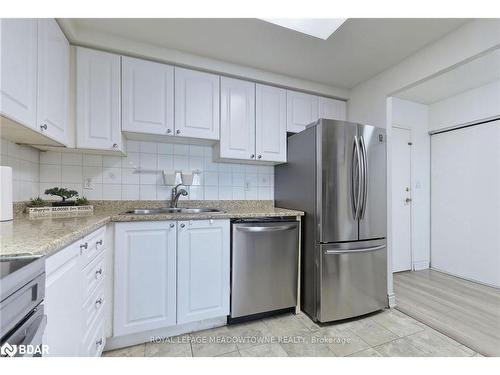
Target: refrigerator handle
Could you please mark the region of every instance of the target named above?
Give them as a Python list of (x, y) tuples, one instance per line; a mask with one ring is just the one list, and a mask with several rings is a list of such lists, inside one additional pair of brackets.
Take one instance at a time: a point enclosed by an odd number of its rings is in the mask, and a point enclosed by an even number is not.
[(363, 169), (362, 176), (362, 201), (360, 211), (360, 219), (361, 221), (364, 217), (367, 202), (368, 180), (367, 153), (364, 138), (363, 136), (359, 136), (362, 158), (362, 166), (363, 164), (362, 171)]
[(326, 250), (324, 253), (325, 255), (342, 254), (358, 253), (375, 251), (380, 250), (386, 248), (386, 244), (382, 245), (381, 245), (373, 247), (364, 248), (352, 250)]
[[(360, 219), (361, 207), (361, 202), (362, 194), (361, 185), (362, 176), (361, 153), (357, 136), (354, 136), (353, 149), (352, 161), (351, 176), (351, 198), (353, 210), (354, 218), (356, 220)], [(355, 177), (355, 163), (356, 164), (357, 180)]]

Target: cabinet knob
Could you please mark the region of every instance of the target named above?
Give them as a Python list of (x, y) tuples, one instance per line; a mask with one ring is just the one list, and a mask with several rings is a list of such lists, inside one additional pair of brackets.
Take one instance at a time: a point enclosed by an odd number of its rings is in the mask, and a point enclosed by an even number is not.
[(96, 300), (95, 304), (95, 308), (97, 309), (102, 305), (103, 301), (103, 299), (102, 298), (98, 298), (100, 299)]
[(101, 239), (98, 241), (96, 241), (96, 246), (101, 245), (103, 244), (103, 240)]
[(42, 131), (47, 130), (48, 127), (47, 124), (43, 124), (41, 125), (40, 126), (40, 130)]
[(253, 155), (252, 153), (250, 156), (251, 159), (254, 159), (255, 157), (254, 153)]
[(173, 224), (172, 222), (170, 225), (170, 228), (174, 228), (175, 226), (174, 222)]
[(88, 244), (86, 241), (85, 243), (80, 245), (80, 250), (85, 250), (83, 249), (87, 250), (88, 248)]
[(258, 155), (258, 159), (261, 159), (262, 157), (262, 155)]
[(100, 339), (96, 341), (96, 346), (98, 346), (98, 347), (102, 345), (103, 344), (103, 340), (101, 337)]
[(102, 276), (103, 271), (101, 267), (100, 269), (95, 272), (95, 278), (98, 279)]
[(180, 227), (183, 228), (185, 227), (185, 224), (180, 224)]
[(166, 132), (168, 134), (172, 133), (172, 130), (171, 129), (167, 129)]
[(112, 147), (114, 148), (112, 149), (117, 149), (118, 148), (118, 144), (114, 143)]
[(180, 134), (182, 132), (179, 130), (180, 129), (176, 130), (176, 134)]

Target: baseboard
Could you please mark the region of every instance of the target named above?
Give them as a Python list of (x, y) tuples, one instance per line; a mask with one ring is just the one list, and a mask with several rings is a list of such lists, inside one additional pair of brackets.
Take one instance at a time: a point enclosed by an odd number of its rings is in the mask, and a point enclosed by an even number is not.
[(154, 339), (171, 337), (212, 328), (223, 326), (227, 324), (227, 316), (214, 318), (201, 321), (173, 326), (169, 327), (116, 337), (111, 337), (106, 340), (104, 351), (112, 350), (153, 341)]
[(388, 303), (390, 308), (394, 308), (396, 305), (396, 297), (394, 293), (390, 293), (389, 295), (388, 293)]
[(431, 268), (430, 267), (430, 263), (429, 260), (425, 260), (421, 261), (414, 261), (413, 264), (413, 270), (416, 271), (427, 269)]

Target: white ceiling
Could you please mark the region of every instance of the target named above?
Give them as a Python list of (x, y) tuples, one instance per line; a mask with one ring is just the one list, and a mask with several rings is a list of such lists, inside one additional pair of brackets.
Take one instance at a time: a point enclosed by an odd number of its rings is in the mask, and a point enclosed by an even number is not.
[(290, 30), (256, 19), (73, 19), (73, 42), (78, 43), (78, 31), (87, 31), (108, 33), (135, 41), (178, 50), (198, 55), (320, 83), (348, 89), (380, 73), (430, 43), (436, 40), (465, 23), (469, 19), (349, 19), (327, 40), (322, 40)]
[(464, 92), (487, 84), (492, 82), (500, 80), (500, 48), (485, 55), (479, 57), (420, 84), (395, 95), (396, 97), (407, 100), (423, 104), (431, 104), (444, 99)]

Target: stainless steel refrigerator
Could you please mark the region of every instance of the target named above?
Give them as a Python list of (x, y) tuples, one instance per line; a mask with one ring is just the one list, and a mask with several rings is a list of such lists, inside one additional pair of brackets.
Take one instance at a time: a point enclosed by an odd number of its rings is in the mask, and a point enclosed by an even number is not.
[(321, 119), (301, 132), (288, 137), (287, 163), (275, 166), (275, 204), (280, 207), (303, 210), (306, 214), (303, 223), (301, 281), (301, 309), (316, 321), (325, 322), (349, 318), (381, 309), (388, 305), (387, 290), (386, 207), (386, 134), (384, 129), (371, 126), (340, 121)]

